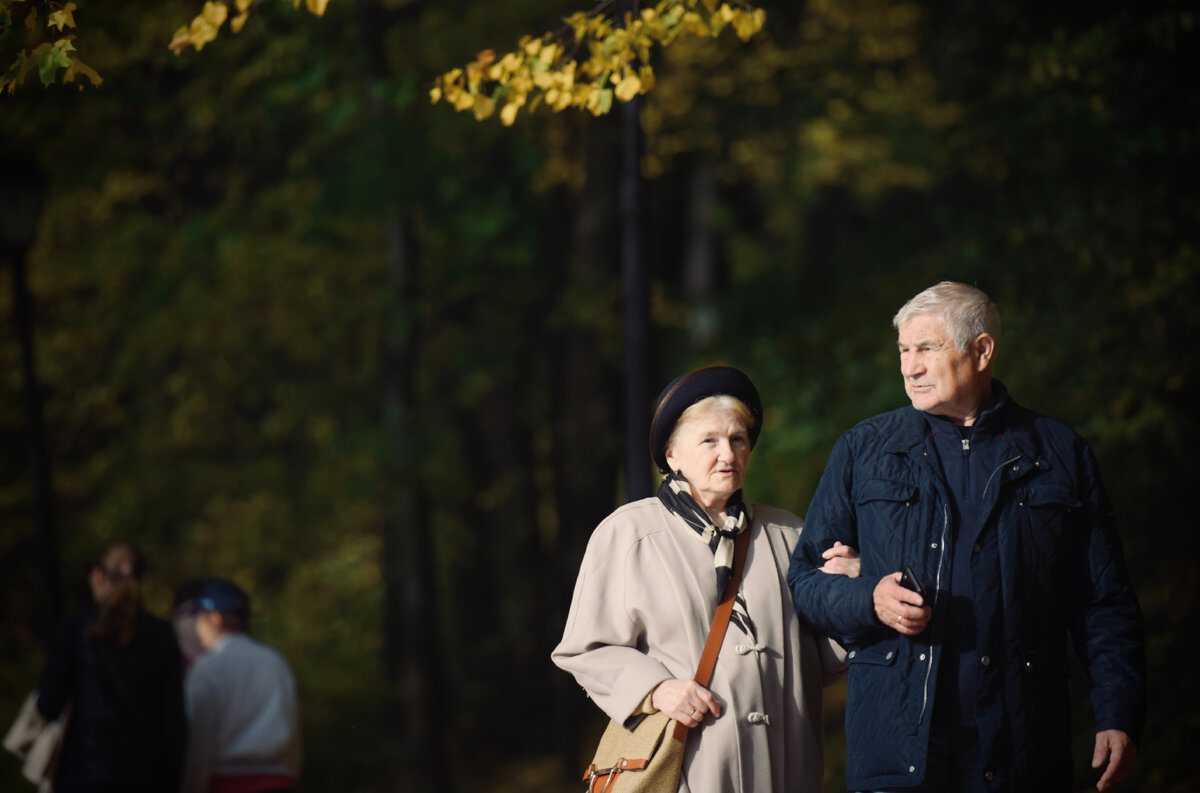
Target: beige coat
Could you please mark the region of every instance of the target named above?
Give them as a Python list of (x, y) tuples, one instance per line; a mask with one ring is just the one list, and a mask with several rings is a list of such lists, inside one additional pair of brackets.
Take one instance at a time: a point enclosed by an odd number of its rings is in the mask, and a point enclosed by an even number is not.
[[(724, 707), (720, 719), (709, 718), (689, 736), (679, 791), (718, 793), (722, 791), (820, 793), (823, 775), (822, 756), (821, 688), (845, 669), (838, 646), (813, 636), (795, 615), (786, 579), (791, 553), (801, 532), (802, 520), (785, 510), (753, 504), (752, 536), (742, 585), (749, 614), (757, 626), (759, 646), (756, 650), (742, 631), (730, 624), (709, 687)], [(713, 554), (704, 541), (653, 497), (621, 507), (596, 527), (581, 566), (563, 638), (552, 654), (553, 663), (571, 673), (606, 715), (623, 723), (657, 684), (668, 678), (693, 678), (717, 602)]]

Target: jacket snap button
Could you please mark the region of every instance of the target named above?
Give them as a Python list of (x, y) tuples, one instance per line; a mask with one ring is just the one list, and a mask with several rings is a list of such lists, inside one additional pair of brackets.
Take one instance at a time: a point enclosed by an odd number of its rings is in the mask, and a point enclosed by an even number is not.
[(936, 550), (938, 546), (938, 543), (934, 542), (935, 543), (931, 543), (931, 549), (935, 549)]
[(910, 766), (909, 769), (909, 773), (911, 773), (915, 772), (915, 766)]
[(994, 780), (994, 774), (991, 770), (985, 772), (984, 776), (985, 780), (990, 781)]
[(856, 655), (856, 651), (850, 651), (848, 655), (849, 658), (854, 658)]
[(990, 657), (987, 655), (983, 655), (980, 660), (982, 665), (987, 666), (990, 664)]
[(919, 657), (919, 660), (923, 661), (926, 659), (926, 655), (925, 653), (921, 653)]
[(894, 651), (889, 651), (886, 655), (886, 659), (889, 660), (893, 657), (894, 653)]

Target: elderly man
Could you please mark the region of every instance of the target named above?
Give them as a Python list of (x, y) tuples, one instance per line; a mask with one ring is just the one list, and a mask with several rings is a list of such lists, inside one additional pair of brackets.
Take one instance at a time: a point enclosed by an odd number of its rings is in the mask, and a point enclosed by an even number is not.
[[(1070, 427), (1019, 406), (991, 375), (999, 338), (999, 317), (985, 293), (966, 285), (945, 281), (916, 295), (895, 315), (902, 376), (912, 405), (870, 418), (840, 437), (818, 485), (792, 558), (789, 579), (797, 611), (814, 629), (843, 641), (850, 665), (846, 706), (847, 786), (856, 791), (1061, 793), (1072, 790), (1067, 657), (1068, 633), (1088, 677), (1097, 730), (1092, 765), (1104, 769), (1096, 785), (1104, 791), (1125, 777), (1136, 751), (1145, 711), (1143, 633), (1139, 608), (1126, 573), (1117, 533), (1093, 451)], [(862, 574), (858, 579), (820, 574), (824, 558), (837, 543), (860, 549)]]

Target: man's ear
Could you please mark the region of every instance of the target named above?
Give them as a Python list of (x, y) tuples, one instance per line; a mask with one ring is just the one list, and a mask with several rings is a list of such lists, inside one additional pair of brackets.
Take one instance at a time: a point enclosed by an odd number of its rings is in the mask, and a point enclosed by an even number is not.
[(973, 342), (977, 361), (976, 368), (978, 372), (983, 372), (988, 370), (991, 366), (996, 347), (996, 343), (994, 337), (987, 333), (981, 333)]

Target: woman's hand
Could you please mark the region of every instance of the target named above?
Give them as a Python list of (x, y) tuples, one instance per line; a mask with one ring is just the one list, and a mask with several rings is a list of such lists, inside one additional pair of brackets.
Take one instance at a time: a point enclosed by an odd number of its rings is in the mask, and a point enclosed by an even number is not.
[(720, 703), (712, 693), (693, 680), (667, 679), (658, 684), (652, 693), (651, 704), (657, 709), (666, 713), (670, 717), (690, 728), (697, 727), (708, 712), (715, 718), (721, 715)]
[(858, 577), (860, 573), (861, 560), (856, 549), (836, 541), (834, 546), (824, 552), (822, 556), (826, 560), (820, 569), (824, 573), (843, 575), (849, 577)]

